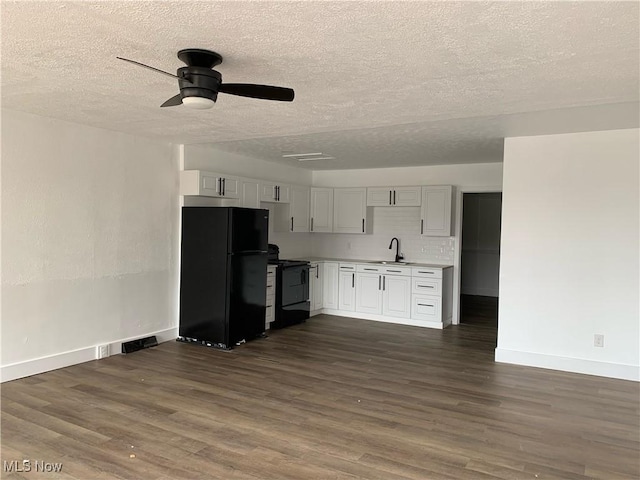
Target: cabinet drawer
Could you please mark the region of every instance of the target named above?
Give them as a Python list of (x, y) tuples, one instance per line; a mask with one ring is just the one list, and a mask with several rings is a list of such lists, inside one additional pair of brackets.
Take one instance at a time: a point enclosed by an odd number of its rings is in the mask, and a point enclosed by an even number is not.
[(339, 270), (342, 271), (356, 271), (356, 264), (348, 263), (340, 263), (339, 266)]
[(411, 276), (411, 268), (409, 267), (383, 266), (381, 271), (382, 273), (392, 275), (398, 275)]
[(411, 318), (415, 320), (421, 320), (437, 322), (441, 322), (442, 318), (441, 301), (440, 297), (419, 295), (412, 295), (412, 301)]
[(441, 295), (442, 291), (442, 279), (436, 278), (430, 278), (412, 277), (412, 293), (417, 294), (437, 295)]
[(357, 272), (366, 273), (381, 273), (382, 271), (382, 267), (376, 265), (360, 264), (356, 267)]
[(418, 267), (412, 267), (412, 277), (438, 278), (442, 278), (442, 268)]
[(265, 321), (267, 322), (271, 322), (274, 320), (274, 316), (275, 306), (267, 301), (267, 305), (265, 317)]

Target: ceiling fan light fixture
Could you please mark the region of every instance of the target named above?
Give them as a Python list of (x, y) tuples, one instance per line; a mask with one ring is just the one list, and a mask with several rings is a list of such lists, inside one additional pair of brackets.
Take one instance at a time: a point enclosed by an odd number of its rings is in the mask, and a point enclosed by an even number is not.
[(199, 110), (212, 108), (214, 106), (215, 102), (211, 99), (203, 97), (184, 97), (182, 100), (182, 104), (186, 107), (192, 109), (199, 109)]

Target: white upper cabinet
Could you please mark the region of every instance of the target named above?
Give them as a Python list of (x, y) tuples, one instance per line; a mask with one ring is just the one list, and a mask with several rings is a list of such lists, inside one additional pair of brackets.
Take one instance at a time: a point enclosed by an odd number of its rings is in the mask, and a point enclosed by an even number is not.
[(429, 186), (422, 188), (421, 230), (421, 234), (427, 236), (452, 236), (452, 203), (453, 191), (452, 186)]
[(290, 188), (288, 185), (284, 185), (273, 182), (262, 182), (260, 189), (260, 199), (262, 202), (281, 203), (289, 203), (290, 193)]
[(348, 233), (357, 234), (372, 233), (372, 228), (370, 218), (370, 213), (367, 208), (366, 201), (366, 188), (334, 188), (334, 206), (333, 229), (333, 233)]
[(278, 202), (282, 204), (272, 206), (273, 214), (274, 230), (285, 232), (309, 232), (309, 214), (310, 188), (303, 186), (292, 186), (286, 188), (289, 193), (290, 201), (287, 203)]
[(367, 188), (367, 206), (371, 207), (378, 206), (421, 206), (421, 187), (418, 186), (414, 187), (409, 187), (373, 187)]
[(334, 195), (334, 188), (311, 188), (310, 211), (310, 232), (333, 232), (333, 217)]
[(260, 208), (260, 185), (257, 180), (243, 179), (239, 179), (239, 188), (240, 206), (247, 208)]
[(239, 183), (237, 178), (216, 173), (197, 170), (180, 171), (180, 195), (187, 196), (193, 195), (235, 199), (239, 198)]

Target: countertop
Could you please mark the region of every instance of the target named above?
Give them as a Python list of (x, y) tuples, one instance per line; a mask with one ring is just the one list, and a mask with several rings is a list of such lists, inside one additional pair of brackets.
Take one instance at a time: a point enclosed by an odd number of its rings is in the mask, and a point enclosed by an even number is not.
[(293, 260), (305, 260), (311, 262), (333, 262), (344, 263), (367, 264), (376, 264), (390, 266), (422, 267), (443, 269), (452, 268), (452, 265), (434, 264), (417, 262), (395, 263), (391, 262), (391, 263), (382, 264), (381, 262), (386, 260), (351, 259), (309, 256), (311, 257), (300, 257)]

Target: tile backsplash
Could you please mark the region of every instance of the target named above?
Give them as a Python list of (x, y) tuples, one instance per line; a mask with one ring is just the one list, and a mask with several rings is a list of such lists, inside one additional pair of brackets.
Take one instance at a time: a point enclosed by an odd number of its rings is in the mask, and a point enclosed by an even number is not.
[(317, 233), (311, 234), (312, 240), (312, 252), (313, 256), (345, 258), (351, 259), (394, 260), (395, 256), (395, 242), (392, 250), (388, 249), (391, 239), (396, 236), (400, 241), (400, 250), (404, 255), (406, 261), (446, 264), (453, 264), (455, 241), (455, 237), (428, 237), (420, 235), (420, 207), (396, 207), (390, 208), (378, 207), (373, 209), (373, 234), (366, 235), (354, 234), (323, 234)]

